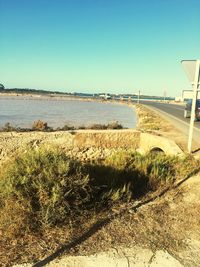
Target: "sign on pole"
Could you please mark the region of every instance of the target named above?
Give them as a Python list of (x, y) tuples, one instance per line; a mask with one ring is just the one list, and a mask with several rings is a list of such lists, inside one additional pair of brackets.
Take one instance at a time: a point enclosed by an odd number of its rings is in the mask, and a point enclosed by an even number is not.
[(200, 82), (200, 78), (199, 71), (200, 71), (198, 67), (198, 61), (200, 60), (182, 60), (181, 62), (184, 69), (189, 80), (192, 85), (194, 85), (196, 76), (196, 71), (198, 72), (197, 76), (198, 75), (197, 79), (198, 83)]
[(188, 152), (191, 153), (192, 149), (192, 144), (193, 132), (195, 116), (196, 103), (198, 90), (198, 87), (200, 83), (200, 60), (184, 60), (182, 61), (181, 62), (183, 67), (185, 71), (187, 76), (188, 76), (189, 80), (192, 85), (193, 89), (193, 98), (191, 111), (191, 115), (189, 131), (188, 144)]

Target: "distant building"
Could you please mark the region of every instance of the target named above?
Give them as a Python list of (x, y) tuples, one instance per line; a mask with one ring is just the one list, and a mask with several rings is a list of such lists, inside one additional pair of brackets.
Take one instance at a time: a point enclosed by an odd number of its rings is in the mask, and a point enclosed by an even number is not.
[(179, 96), (175, 97), (175, 102), (183, 102), (184, 101), (182, 96)]
[(105, 99), (105, 100), (110, 99), (111, 99), (111, 98), (110, 94), (99, 94), (99, 97)]
[(0, 91), (5, 89), (5, 88), (3, 84), (0, 84)]

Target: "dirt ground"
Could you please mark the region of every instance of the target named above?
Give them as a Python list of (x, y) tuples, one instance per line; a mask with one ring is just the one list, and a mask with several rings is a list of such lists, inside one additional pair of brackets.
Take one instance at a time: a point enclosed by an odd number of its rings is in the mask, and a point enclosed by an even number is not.
[[(96, 250), (101, 251), (108, 247), (116, 250), (116, 258), (121, 254), (121, 259), (123, 259), (123, 253), (129, 260), (129, 266), (200, 266), (200, 260), (200, 196), (199, 192), (200, 184), (200, 174), (189, 179), (177, 188), (170, 190), (163, 196), (148, 204), (141, 206), (136, 212), (130, 209), (126, 214), (115, 219), (108, 225), (95, 234), (77, 248), (76, 255), (82, 255), (90, 253), (96, 253)], [(117, 266), (117, 261), (114, 265), (98, 265), (101, 266)], [(94, 244), (102, 244), (98, 247), (95, 247)], [(105, 257), (110, 258), (110, 252)], [(145, 256), (142, 258), (143, 253)]]
[[(147, 266), (151, 267), (156, 266), (187, 266), (196, 267), (200, 265), (200, 196), (199, 192), (200, 184), (200, 175), (196, 175), (188, 179), (180, 185), (167, 191), (163, 196), (159, 197), (155, 200), (140, 206), (136, 209), (128, 207), (126, 212), (113, 219), (109, 223), (97, 230), (90, 236), (69, 250), (66, 245), (62, 252), (61, 258), (54, 254), (53, 256), (54, 260), (50, 261), (51, 258), (47, 258), (46, 264), (50, 267), (66, 266), (68, 267), (79, 266), (83, 267), (102, 266), (111, 267), (122, 266)], [(38, 266), (44, 266), (42, 261), (37, 267)], [(33, 266), (31, 265), (17, 265), (20, 266)]]

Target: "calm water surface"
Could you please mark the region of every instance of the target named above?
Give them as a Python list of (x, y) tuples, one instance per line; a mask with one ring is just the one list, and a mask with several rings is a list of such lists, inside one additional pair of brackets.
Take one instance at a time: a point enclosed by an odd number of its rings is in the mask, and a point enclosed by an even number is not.
[(82, 126), (88, 126), (92, 124), (97, 123), (105, 124), (110, 122), (117, 121), (125, 127), (130, 128), (134, 128), (136, 125), (136, 115), (135, 110), (126, 105), (122, 105), (115, 103), (106, 103), (85, 101), (75, 100), (57, 99), (47, 98), (35, 98), (18, 96), (16, 97), (0, 96), (0, 127), (9, 122), (16, 127), (31, 127), (34, 121), (39, 119), (48, 123), (49, 126), (54, 127), (61, 127), (65, 125)]

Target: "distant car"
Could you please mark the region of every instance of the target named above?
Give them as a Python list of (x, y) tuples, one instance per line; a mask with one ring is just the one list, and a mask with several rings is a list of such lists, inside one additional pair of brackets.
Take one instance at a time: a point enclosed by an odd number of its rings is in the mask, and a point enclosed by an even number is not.
[(100, 94), (99, 97), (105, 99), (106, 100), (111, 99), (111, 96), (108, 94)]
[[(191, 116), (192, 100), (193, 99), (189, 99), (186, 103), (186, 105), (184, 111), (184, 118), (190, 118)], [(200, 120), (200, 99), (196, 100), (196, 105), (195, 114), (195, 118), (198, 120)]]

